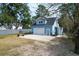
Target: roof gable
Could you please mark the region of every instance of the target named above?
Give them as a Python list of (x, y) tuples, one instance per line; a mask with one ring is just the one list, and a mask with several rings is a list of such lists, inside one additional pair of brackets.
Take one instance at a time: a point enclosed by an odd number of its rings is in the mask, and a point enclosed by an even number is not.
[[(56, 17), (49, 18), (41, 17), (36, 20), (36, 21), (41, 20), (45, 20), (46, 21), (45, 25), (53, 25), (56, 19)], [(36, 22), (34, 22), (33, 26), (34, 25), (39, 25), (41, 24), (36, 24)]]
[(56, 19), (56, 17), (52, 17), (54, 18), (46, 18), (47, 23), (45, 24), (48, 25), (53, 25)]

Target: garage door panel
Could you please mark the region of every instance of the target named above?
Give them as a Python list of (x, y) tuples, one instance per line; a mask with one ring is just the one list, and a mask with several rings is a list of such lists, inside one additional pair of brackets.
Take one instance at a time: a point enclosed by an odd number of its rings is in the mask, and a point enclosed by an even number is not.
[(44, 28), (34, 28), (33, 31), (34, 34), (43, 35), (44, 33)]

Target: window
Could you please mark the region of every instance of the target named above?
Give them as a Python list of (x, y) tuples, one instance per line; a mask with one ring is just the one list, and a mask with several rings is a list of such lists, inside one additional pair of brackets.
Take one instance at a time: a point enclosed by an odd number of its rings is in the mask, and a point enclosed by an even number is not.
[(43, 21), (40, 21), (40, 23), (43, 23)]
[(42, 24), (43, 22), (44, 21), (40, 21), (38, 22)]

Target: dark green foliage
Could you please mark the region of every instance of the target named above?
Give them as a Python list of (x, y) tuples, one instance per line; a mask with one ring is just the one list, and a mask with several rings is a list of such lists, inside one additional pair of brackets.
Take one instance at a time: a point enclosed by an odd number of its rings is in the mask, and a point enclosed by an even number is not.
[[(9, 3), (5, 4), (7, 3), (4, 3), (0, 4), (0, 12), (1, 10), (0, 17), (0, 22), (2, 25), (6, 23), (7, 23), (7, 25), (14, 23), (16, 23), (17, 26), (17, 23), (21, 24), (22, 19), (23, 21), (26, 20), (30, 20), (30, 16), (31, 18), (29, 11), (29, 6), (28, 8), (27, 4), (19, 3), (15, 4), (17, 3)], [(24, 27), (26, 26), (24, 25), (22, 21), (23, 28)], [(25, 21), (24, 24), (26, 22), (27, 25), (29, 23)]]
[(23, 26), (23, 28), (31, 28), (32, 21), (29, 19), (23, 19), (21, 22)]
[(40, 17), (49, 16), (49, 12), (47, 8), (43, 5), (39, 4), (41, 5), (38, 5), (38, 9), (36, 11), (36, 18)]
[(74, 39), (75, 45), (75, 53), (79, 54), (79, 4), (75, 3), (77, 4), (73, 3), (75, 4), (69, 3), (71, 4), (63, 4), (59, 7), (61, 15), (59, 22), (61, 26), (65, 29), (66, 29), (66, 33), (69, 33), (67, 35), (71, 34), (72, 38)]

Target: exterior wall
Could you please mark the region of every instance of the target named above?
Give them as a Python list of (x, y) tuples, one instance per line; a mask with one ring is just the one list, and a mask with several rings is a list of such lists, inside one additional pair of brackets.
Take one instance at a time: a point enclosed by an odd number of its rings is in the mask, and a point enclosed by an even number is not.
[(52, 26), (46, 26), (45, 29), (45, 35), (47, 35), (46, 30), (49, 29), (50, 31), (50, 36), (52, 33)]
[(63, 33), (63, 29), (64, 28), (60, 27), (60, 35), (64, 34)]
[(55, 27), (59, 28), (58, 29), (57, 32), (58, 30), (58, 35), (61, 35), (63, 32), (63, 28), (60, 27), (57, 20), (56, 20), (53, 25), (52, 28), (52, 34), (55, 35)]

